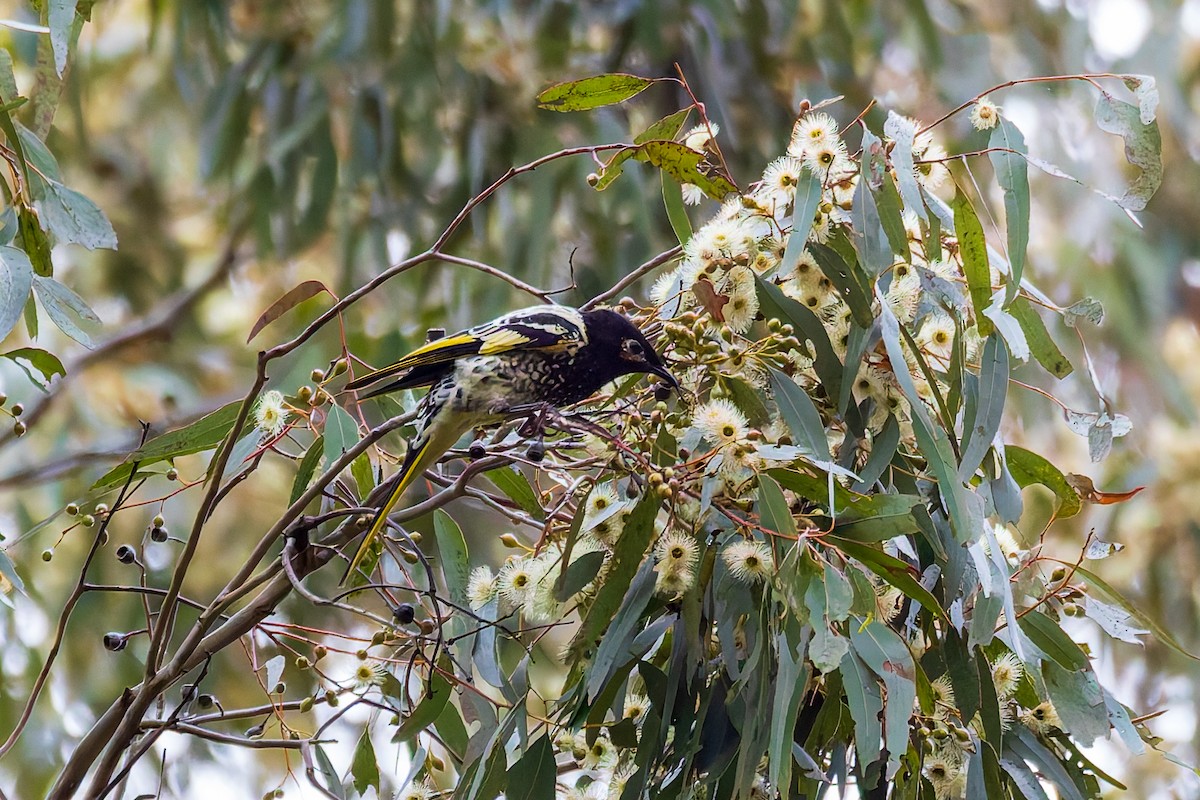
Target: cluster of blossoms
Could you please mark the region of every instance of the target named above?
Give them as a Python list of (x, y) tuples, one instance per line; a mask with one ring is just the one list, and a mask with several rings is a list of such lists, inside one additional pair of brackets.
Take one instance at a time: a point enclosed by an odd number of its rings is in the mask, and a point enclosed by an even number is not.
[[(765, 533), (714, 513), (714, 506), (749, 512), (758, 497), (758, 477), (767, 469), (795, 464), (800, 455), (788, 425), (776, 414), (754, 414), (747, 396), (771, 397), (771, 373), (786, 375), (813, 398), (821, 415), (832, 459), (845, 463), (841, 451), (848, 443), (858, 449), (851, 463), (857, 469), (870, 455), (872, 441), (892, 419), (898, 425), (902, 450), (918, 453), (909, 398), (903, 392), (895, 370), (904, 369), (918, 398), (936, 418), (938, 394), (950, 390), (948, 372), (958, 352), (966, 365), (977, 361), (982, 342), (970, 301), (957, 239), (944, 229), (931, 251), (927, 229), (912, 211), (904, 211), (902, 219), (909, 249), (877, 277), (880, 298), (872, 298), (872, 313), (878, 317), (880, 301), (914, 334), (903, 344), (904, 362), (894, 363), (877, 339), (863, 350), (851, 394), (861, 409), (865, 438), (848, 437), (844, 420), (825, 393), (815, 369), (813, 343), (798, 336), (793, 326), (762, 313), (762, 283), (769, 283), (818, 318), (838, 359), (846, 360), (855, 318), (841, 288), (823, 269), (813, 245), (835, 246), (851, 237), (851, 216), (863, 171), (828, 114), (812, 110), (797, 121), (785, 155), (770, 163), (750, 191), (728, 200), (687, 242), (679, 267), (658, 279), (650, 295), (655, 307), (641, 310), (647, 320), (661, 319), (673, 370), (694, 402), (673, 409), (659, 402), (651, 418), (658, 431), (679, 443), (680, 464), (650, 475), (650, 486), (663, 490), (671, 512), (661, 512), (653, 551), (659, 594), (669, 599), (693, 589), (704, 552), (713, 547), (727, 577), (769, 593), (779, 548)], [(983, 727), (979, 717), (961, 721), (948, 676), (934, 680), (934, 713), (916, 716), (928, 748), (924, 772), (939, 798), (961, 797), (965, 789), (967, 756)], [(1059, 724), (1049, 701), (1020, 705), (1015, 696), (1025, 671), (1016, 655), (1004, 650), (991, 665), (1005, 731), (1017, 720), (1041, 735)], [(611, 551), (619, 541), (629, 506), (611, 487), (598, 487), (588, 504), (583, 528), (596, 546)], [(947, 153), (911, 119), (913, 179), (931, 197), (949, 178)], [(802, 248), (792, 242), (797, 189), (815, 177), (821, 193)], [(908, 598), (896, 588), (874, 578), (878, 619), (896, 625)], [(591, 769), (605, 760), (612, 744), (602, 735), (588, 747), (571, 744), (581, 766)], [(1020, 568), (1029, 557), (1003, 525), (993, 535), (1010, 567)], [(714, 152), (715, 127), (707, 124), (685, 134), (685, 144), (703, 153)], [(996, 125), (1000, 110), (984, 98), (973, 110), (972, 123), (982, 131)], [(607, 787), (624, 785), (614, 767), (605, 782), (592, 783), (577, 796), (614, 796)], [(917, 655), (928, 645), (919, 631), (910, 630), (909, 645)], [(804, 501), (785, 492), (802, 530)], [(1041, 586), (1036, 569), (1027, 571), (1031, 598)], [(1005, 280), (993, 263), (992, 287)], [(700, 195), (685, 188), (685, 200), (698, 200)]]
[[(584, 449), (588, 466), (605, 462), (621, 475), (637, 459), (644, 474), (594, 486), (574, 513), (583, 515), (574, 535), (555, 522), (540, 549), (509, 557), (498, 573), (481, 566), (470, 575), (469, 600), (476, 612), (518, 613), (530, 624), (554, 623), (578, 605), (584, 611), (618, 559), (605, 557), (594, 580), (565, 602), (555, 594), (568, 563), (597, 552), (618, 555), (638, 498), (651, 491), (663, 502), (654, 520), (650, 550), (659, 602), (669, 604), (700, 588), (700, 579), (738, 582), (754, 601), (784, 598), (776, 566), (790, 551), (813, 547), (803, 535), (820, 533), (808, 517), (821, 515), (815, 502), (785, 488), (783, 494), (802, 542), (793, 547), (756, 522), (762, 477), (768, 470), (803, 471), (813, 462), (847, 488), (885, 430), (899, 431), (899, 451), (921, 459), (913, 427), (914, 402), (938, 420), (940, 398), (950, 391), (952, 369), (977, 362), (983, 342), (967, 291), (959, 243), (946, 224), (935, 238), (916, 214), (905, 209), (901, 220), (908, 249), (870, 279), (878, 288), (853, 309), (845, 291), (845, 276), (830, 272), (829, 252), (846, 254), (853, 245), (852, 219), (870, 172), (859, 163), (889, 153), (897, 142), (885, 140), (877, 153), (851, 154), (830, 114), (810, 109), (796, 122), (785, 154), (770, 163), (750, 190), (730, 199), (687, 241), (680, 264), (654, 284), (651, 308), (625, 301), (644, 327), (660, 323), (664, 353), (689, 402), (670, 404), (661, 395), (649, 415), (622, 415), (621, 448), (601, 440), (562, 443), (558, 454)], [(948, 675), (933, 680), (934, 706), (914, 710), (914, 725), (927, 749), (921, 770), (939, 799), (963, 796), (969, 755), (984, 730), (978, 714), (963, 720)], [(630, 689), (621, 712), (588, 733), (562, 730), (555, 739), (556, 750), (572, 755), (582, 777), (564, 796), (582, 798), (619, 797), (633, 771), (632, 751), (611, 741), (607, 727), (631, 719), (639, 727), (650, 701)], [(997, 642), (988, 651), (1003, 730), (1018, 722), (1041, 735), (1060, 725), (1053, 706), (1039, 697), (1020, 660)], [(791, 300), (813, 315), (838, 360), (858, 359), (849, 393), (860, 411), (861, 427), (853, 429), (818, 375), (813, 326), (805, 321), (805, 332), (763, 310)], [(931, 646), (926, 632), (899, 617), (911, 602), (903, 592), (840, 553), (831, 566), (855, 575), (875, 591), (874, 612), (858, 610), (900, 630), (915, 658)], [(912, 179), (932, 204), (949, 175), (947, 153), (913, 120), (901, 120), (911, 136)], [(811, 434), (800, 447), (790, 423), (778, 409), (779, 380), (792, 382), (811, 399), (824, 428), (828, 455), (811, 453)], [(988, 536), (1017, 574), (1013, 595), (1036, 604), (1046, 585), (1012, 534), (1001, 524)], [(911, 335), (901, 342), (902, 361), (876, 337), (856, 335), (866, 303), (875, 319), (887, 309)], [(723, 633), (713, 630), (707, 646), (722, 657), (744, 651), (746, 640), (739, 623)], [(716, 126), (707, 124), (685, 134), (685, 145), (704, 154), (715, 153)], [(998, 124), (999, 108), (984, 99), (974, 109), (971, 122), (982, 131)], [(812, 219), (796, 219), (800, 202), (815, 209)], [(684, 200), (699, 201), (699, 189), (684, 186)], [(884, 545), (890, 555), (906, 555), (901, 543)], [(761, 796), (776, 796), (761, 774)], [(992, 287), (1005, 281), (993, 264)], [(846, 624), (845, 612), (832, 627)], [(716, 641), (732, 632), (733, 642)]]
[[(949, 677), (942, 676), (931, 683), (934, 705), (933, 712), (925, 718), (918, 732), (924, 741), (928, 752), (924, 760), (923, 773), (930, 783), (938, 800), (957, 800), (965, 795), (967, 775), (967, 762), (975, 747), (972, 736), (984, 736), (984, 727), (979, 712), (964, 725), (959, 716), (959, 708)], [(1046, 733), (1060, 724), (1057, 714), (1048, 700), (1031, 709), (1019, 711), (1015, 697), (1025, 674), (1024, 667), (1015, 654), (1005, 651), (990, 663), (991, 680), (999, 705), (1001, 730), (1008, 732), (1017, 718), (1036, 733)]]

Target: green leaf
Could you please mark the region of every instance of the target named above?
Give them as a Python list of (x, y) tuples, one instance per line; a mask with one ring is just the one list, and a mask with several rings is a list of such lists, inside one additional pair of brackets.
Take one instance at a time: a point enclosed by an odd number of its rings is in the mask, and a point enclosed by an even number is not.
[(973, 414), (965, 419), (962, 447), (962, 455), (957, 474), (960, 481), (967, 483), (976, 472), (994, 441), (1002, 420), (1009, 377), (1009, 357), (1008, 348), (999, 334), (994, 332), (986, 338), (980, 357), (978, 395), (978, 401)]
[(890, 173), (885, 173), (881, 178), (880, 186), (876, 191), (875, 199), (880, 215), (880, 219), (889, 242), (893, 254), (907, 261), (911, 259), (911, 252), (909, 248), (907, 233), (904, 227), (898, 191)]
[(1093, 744), (1097, 738), (1107, 737), (1109, 729), (1108, 713), (1104, 701), (1103, 693), (1095, 674), (1090, 668), (1066, 669), (1055, 663), (1042, 662), (1042, 675), (1049, 695), (1066, 731), (1082, 746), (1087, 747)]
[(566, 601), (581, 590), (589, 583), (595, 580), (607, 557), (607, 553), (603, 551), (596, 551), (581, 555), (568, 565), (561, 585), (556, 592), (556, 597), (561, 601)]
[(1001, 307), (1003, 299), (999, 290), (992, 298), (991, 304), (984, 312), (1003, 337), (1015, 359), (1019, 361), (1030, 361), (1030, 345), (1025, 340), (1025, 331), (1021, 329), (1021, 324), (1010, 314)]
[[(490, 685), (499, 688), (505, 685), (507, 681), (500, 665), (497, 644), (498, 639), (496, 626), (488, 624), (480, 624), (475, 632), (470, 635), (470, 644), (471, 660), (475, 665), (480, 677)], [(494, 621), (500, 619), (499, 606), (501, 601), (498, 596), (494, 596), (481, 607), (474, 609), (481, 621)], [(452, 704), (448, 704), (443, 715), (457, 718), (458, 713)], [(441, 733), (441, 722), (439, 722), (439, 733)]]
[[(982, 505), (979, 497), (967, 491), (958, 477), (954, 456), (945, 430), (931, 419), (907, 369), (899, 369), (894, 374), (911, 408), (913, 420), (913, 428), (920, 450), (937, 479), (942, 498), (947, 508), (956, 539), (962, 544), (976, 539), (982, 527)], [(893, 364), (906, 364), (899, 338), (899, 322), (884, 299), (880, 297), (880, 316), (882, 337), (889, 358)]]
[(434, 527), (441, 567), (442, 571), (451, 600), (462, 608), (469, 605), (467, 591), (470, 569), (467, 545), (459, 525), (443, 509), (437, 509), (434, 514)]
[(659, 501), (656, 493), (648, 492), (639, 501), (630, 513), (620, 540), (620, 545), (613, 556), (607, 576), (570, 645), (572, 652), (582, 653), (588, 650), (598, 642), (603, 631), (612, 621), (639, 567), (654, 534), (654, 521), (659, 509)]
[(653, 84), (654, 80), (627, 74), (611, 73), (555, 84), (539, 93), (536, 98), (539, 108), (562, 112), (587, 110), (623, 102), (635, 96)]
[(24, 252), (14, 247), (0, 245), (0, 340), (4, 339), (12, 330), (20, 319), (33, 286), (34, 270), (29, 258)]
[(1058, 500), (1057, 517), (1069, 517), (1079, 513), (1082, 507), (1082, 502), (1077, 492), (1067, 482), (1063, 473), (1044, 457), (1023, 448), (1010, 444), (1005, 446), (1007, 464), (1011, 475), (1022, 488), (1036, 483), (1045, 486), (1053, 492)]
[(808, 239), (816, 216), (823, 189), (821, 181), (806, 164), (801, 170), (793, 201), (792, 225), (779, 269), (780, 275), (788, 276), (794, 271), (808, 243)]
[(683, 143), (667, 140), (649, 141), (641, 146), (636, 158), (647, 162), (658, 168), (682, 184), (692, 184), (697, 186), (713, 199), (722, 200), (729, 194), (737, 192), (737, 187), (726, 177), (719, 172), (706, 167), (701, 170), (701, 163), (707, 161), (706, 155), (690, 149)]
[(28, 205), (21, 205), (18, 214), (18, 226), (21, 239), (21, 245), (31, 261), (35, 274), (49, 278), (53, 273), (53, 268), (50, 243), (38, 219), (37, 212)]
[(857, 263), (851, 264), (832, 248), (818, 243), (810, 243), (809, 249), (825, 276), (828, 277), (849, 307), (855, 321), (860, 328), (869, 329), (873, 326), (875, 318), (871, 308), (870, 287), (863, 280), (863, 276)]
[(325, 781), (325, 787), (337, 800), (345, 800), (345, 790), (338, 772), (321, 744), (313, 744), (317, 769)]
[(1143, 122), (1141, 110), (1102, 91), (1095, 112), (1095, 118), (1100, 128), (1106, 132), (1120, 136), (1123, 140), (1127, 160), (1141, 171), (1139, 176), (1129, 185), (1117, 202), (1125, 209), (1134, 212), (1143, 210), (1162, 182), (1163, 172), (1161, 157), (1161, 136), (1155, 121)]
[(1020, 130), (1006, 118), (1001, 117), (989, 140), (989, 155), (998, 183), (1003, 191), (1010, 272), (1006, 292), (1006, 306), (1013, 302), (1019, 290), (1029, 238), (1030, 204), (1027, 162), (1024, 157), (1028, 150)]
[(296, 475), (293, 481), (289, 502), (289, 506), (297, 501), (305, 492), (324, 453), (324, 436), (319, 436), (309, 447), (300, 461)]
[(512, 466), (505, 466), (487, 471), (483, 475), (488, 479), (519, 507), (538, 521), (543, 521), (545, 517), (545, 512), (536, 494), (524, 473)]
[(764, 427), (769, 425), (773, 419), (772, 413), (768, 409), (764, 401), (762, 392), (741, 379), (719, 374), (718, 379), (727, 395), (744, 414), (751, 425), (757, 427)]
[(47, 314), (58, 328), (68, 336), (85, 347), (92, 349), (94, 345), (91, 334), (98, 329), (101, 320), (82, 298), (68, 287), (53, 278), (34, 275), (33, 288)]
[(861, 145), (863, 153), (860, 178), (854, 192), (851, 212), (852, 222), (850, 236), (861, 264), (865, 265), (868, 274), (875, 277), (893, 265), (893, 260), (889, 237), (883, 226), (875, 195), (870, 188), (872, 181), (871, 169), (872, 163), (871, 152), (880, 148), (880, 140), (865, 128)]
[(779, 484), (768, 475), (759, 475), (759, 492), (758, 511), (761, 524), (766, 528), (794, 540), (798, 534), (795, 522)]
[(793, 760), (791, 753), (794, 742), (794, 733), (800, 705), (808, 682), (809, 673), (804, 656), (804, 641), (799, 641), (798, 647), (793, 645), (785, 629), (776, 635), (776, 650), (778, 654), (776, 688), (774, 711), (770, 716), (770, 733), (768, 749), (768, 776), (772, 786), (790, 786)]
[(359, 434), (357, 425), (353, 418), (340, 406), (333, 403), (326, 418), (323, 431), (324, 447), (323, 470), (327, 471), (335, 461), (358, 442)]
[(75, 20), (77, 0), (49, 0), (47, 16), (50, 33), (50, 41), (57, 75), (61, 78), (66, 68), (71, 30)]
[(522, 757), (507, 771), (508, 780), (505, 795), (508, 800), (538, 800), (554, 797), (557, 772), (553, 748), (548, 736), (542, 736), (529, 746)]
[(452, 691), (450, 683), (439, 671), (433, 671), (430, 678), (429, 691), (407, 717), (401, 723), (392, 738), (392, 742), (397, 743), (409, 741), (435, 721), (439, 717), (449, 701)]
[(830, 563), (826, 562), (823, 567), (823, 574), (821, 580), (813, 580), (809, 585), (806, 596), (813, 593), (820, 593), (821, 601), (825, 616), (829, 622), (840, 622), (848, 618), (853, 601), (853, 589), (847, 577)]
[(756, 274), (755, 278), (762, 311), (766, 318), (776, 317), (793, 325), (798, 339), (812, 343), (815, 370), (829, 397), (840, 397), (843, 378), (843, 365), (833, 348), (826, 330), (821, 320), (808, 308), (786, 295), (773, 283)]
[(843, 685), (854, 725), (854, 740), (859, 762), (863, 769), (875, 762), (880, 753), (880, 741), (882, 737), (882, 729), (879, 718), (883, 708), (883, 700), (879, 685), (868, 668), (853, 650), (847, 650), (840, 667), (843, 678)]
[(980, 336), (987, 336), (992, 331), (992, 321), (984, 314), (991, 301), (990, 269), (986, 241), (981, 223), (969, 199), (961, 191), (957, 191), (952, 204), (955, 232), (958, 239), (964, 274), (966, 278)]
[(975, 800), (979, 798), (999, 798), (1005, 796), (999, 761), (994, 747), (988, 741), (981, 741), (968, 763), (966, 797)]
[(906, 563), (868, 545), (853, 541), (830, 536), (825, 540), (847, 556), (854, 558), (888, 583), (941, 619), (948, 621), (948, 617), (934, 596), (914, 578), (914, 569)]
[(920, 220), (925, 221), (928, 215), (917, 184), (913, 151), (914, 142), (917, 130), (916, 123), (899, 115), (893, 111), (889, 111), (884, 127), (884, 134), (895, 142), (890, 154), (899, 186), (899, 192), (906, 209), (917, 215)]
[(775, 400), (786, 423), (797, 445), (813, 459), (827, 461), (830, 457), (829, 445), (819, 413), (811, 398), (788, 376), (777, 370), (771, 368), (771, 382)]
[(58, 243), (75, 243), (90, 249), (117, 249), (117, 238), (110, 221), (95, 203), (79, 192), (54, 181), (46, 181), (43, 196), (36, 203), (42, 222)]
[(370, 737), (370, 726), (365, 726), (354, 751), (350, 770), (355, 790), (362, 796), (368, 787), (374, 787), (378, 794), (380, 783), (380, 772), (375, 753)]
[(836, 536), (860, 542), (883, 542), (898, 536), (915, 533), (920, 529), (913, 511), (923, 507), (923, 500), (915, 495), (881, 494), (855, 497), (846, 506), (837, 508), (833, 532)]
[(1194, 660), (1200, 660), (1200, 656), (1195, 655), (1184, 648), (1170, 631), (1164, 628), (1136, 605), (1132, 603), (1114, 588), (1092, 571), (1077, 565), (1073, 567), (1076, 574), (1083, 578), (1088, 584), (1087, 593), (1124, 610), (1141, 625), (1148, 630), (1162, 643), (1179, 654)]
[(863, 492), (868, 490), (883, 474), (891, 463), (899, 444), (900, 436), (900, 430), (899, 425), (894, 415), (889, 415), (882, 431), (876, 434), (872, 442), (870, 455), (866, 463), (859, 471), (860, 480), (854, 483), (850, 488), (856, 492)]
[(1087, 655), (1081, 649), (1060, 626), (1057, 622), (1038, 610), (1031, 610), (1020, 618), (1019, 625), (1035, 646), (1055, 662), (1068, 670), (1080, 670), (1088, 665)]
[[(654, 593), (656, 578), (653, 559), (645, 559), (631, 582), (622, 584), (623, 594), (620, 606), (611, 618), (611, 623), (605, 631), (590, 667), (586, 684), (588, 699), (594, 701), (607, 686), (617, 668), (623, 665), (618, 659), (627, 660), (635, 637), (641, 627), (641, 616)], [(621, 541), (626, 540), (623, 534)]]
[(853, 650), (885, 685), (884, 738), (888, 754), (887, 779), (891, 780), (899, 769), (901, 756), (908, 750), (909, 722), (916, 698), (915, 679), (916, 667), (906, 642), (886, 625), (875, 619), (863, 625), (850, 624), (850, 639)]
[(1063, 800), (1083, 800), (1087, 798), (1099, 797), (1098, 793), (1081, 794), (1064, 765), (1064, 761), (1055, 753), (1043, 745), (1031, 731), (1022, 726), (1015, 726), (1011, 736), (1006, 741), (1005, 751), (1019, 757), (1022, 761), (1033, 764), (1038, 770), (1042, 779), (1051, 783), (1058, 789), (1055, 795)]
[(354, 479), (359, 496), (365, 499), (373, 489), (375, 485), (373, 470), (368, 456), (365, 452), (360, 454), (351, 462), (351, 474)]
[[(828, 474), (814, 466), (802, 471), (794, 469), (777, 468), (768, 471), (768, 475), (778, 482), (784, 488), (789, 489), (806, 499), (824, 508), (829, 509), (829, 485)], [(856, 496), (835, 480), (833, 484), (833, 494), (834, 508), (830, 512), (835, 514), (837, 509), (847, 508), (855, 502)]]
[(126, 457), (122, 464), (102, 476), (92, 487), (93, 491), (117, 486), (123, 483), (132, 472), (134, 463), (144, 467), (161, 461), (215, 448), (223, 441), (230, 432), (238, 416), (243, 401), (234, 401), (180, 429), (155, 437)]
[[(972, 658), (972, 650), (953, 627), (949, 627), (943, 636), (943, 652), (947, 670), (955, 696), (955, 701), (964, 719), (972, 719), (981, 705), (981, 675), (978, 669), (976, 660)], [(986, 680), (991, 681), (990, 670)]]
[(1060, 380), (1073, 372), (1073, 366), (1051, 337), (1040, 315), (1030, 301), (1024, 297), (1017, 297), (1008, 309), (1019, 324), (1033, 355), (1046, 371)]
[[(65, 369), (58, 357), (44, 350), (37, 348), (26, 347), (17, 349), (1, 354), (0, 357), (11, 359), (20, 366), (35, 384), (42, 388), (47, 388), (55, 375), (66, 375)], [(27, 363), (42, 376), (42, 381), (38, 381), (22, 361)]]
[(662, 194), (665, 208), (669, 221), (677, 239), (681, 245), (686, 245), (692, 234), (691, 223), (686, 210), (682, 195), (682, 184), (668, 178), (666, 172), (661, 172), (660, 177)]
[(812, 609), (812, 618), (811, 622), (814, 626), (813, 637), (809, 647), (809, 657), (814, 667), (826, 675), (840, 665), (849, 649), (849, 640), (832, 628), (828, 619), (825, 615), (816, 613), (817, 609)]
[(983, 738), (999, 746), (1003, 735), (1002, 722), (999, 701), (992, 677), (991, 666), (981, 650), (975, 650), (976, 669), (980, 694), (980, 703), (978, 711), (983, 729)]
[[(688, 107), (673, 113), (657, 121), (633, 138), (633, 144), (638, 145), (655, 140), (673, 140), (679, 133), (684, 122), (692, 110)], [(624, 162), (633, 157), (638, 152), (637, 148), (626, 148), (619, 151), (606, 163), (594, 188), (598, 191), (604, 190), (621, 174)]]

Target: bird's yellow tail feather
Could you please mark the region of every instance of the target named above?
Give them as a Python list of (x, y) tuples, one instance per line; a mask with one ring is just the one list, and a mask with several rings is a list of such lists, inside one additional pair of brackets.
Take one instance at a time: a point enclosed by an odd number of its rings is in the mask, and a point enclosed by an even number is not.
[(429, 449), (431, 442), (427, 441), (422, 446), (408, 453), (395, 486), (379, 510), (370, 527), (356, 551), (339, 585), (344, 585), (350, 576), (358, 567), (369, 551), (370, 546), (386, 525), (388, 516), (405, 491), (415, 478), (423, 472), (422, 456)]

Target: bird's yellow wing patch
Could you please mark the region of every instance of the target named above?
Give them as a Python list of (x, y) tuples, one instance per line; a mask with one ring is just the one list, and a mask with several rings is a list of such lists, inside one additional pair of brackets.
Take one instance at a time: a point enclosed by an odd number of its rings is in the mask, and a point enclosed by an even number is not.
[(483, 355), (487, 355), (506, 352), (521, 347), (533, 341), (530, 337), (512, 329), (501, 328), (483, 337), (483, 340), (478, 352)]
[(435, 340), (424, 345), (411, 352), (399, 360), (396, 365), (399, 369), (403, 369), (435, 363), (453, 360), (466, 354), (471, 354), (479, 352), (480, 338), (468, 332)]

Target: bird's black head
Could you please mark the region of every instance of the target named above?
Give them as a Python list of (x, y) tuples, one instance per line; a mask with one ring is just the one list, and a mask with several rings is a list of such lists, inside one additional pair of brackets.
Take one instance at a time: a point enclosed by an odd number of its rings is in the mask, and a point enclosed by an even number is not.
[(625, 316), (610, 310), (591, 310), (583, 313), (588, 337), (588, 346), (597, 357), (598, 368), (603, 374), (603, 383), (621, 376), (640, 372), (653, 374), (665, 380), (678, 390), (680, 386), (640, 330)]

